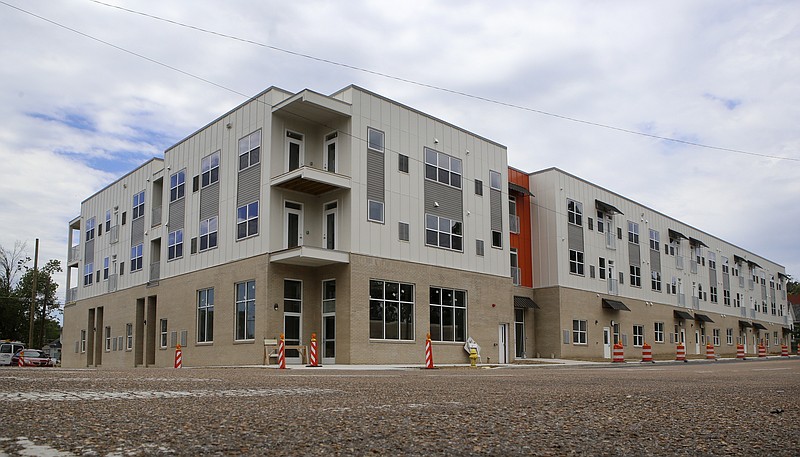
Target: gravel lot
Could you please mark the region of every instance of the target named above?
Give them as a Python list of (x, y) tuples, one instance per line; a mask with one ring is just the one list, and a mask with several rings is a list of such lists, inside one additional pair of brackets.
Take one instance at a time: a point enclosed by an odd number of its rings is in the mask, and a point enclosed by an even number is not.
[(262, 368), (91, 370), (0, 368), (2, 423), (0, 430), (0, 455), (372, 455), (772, 455), (800, 455), (800, 359), (681, 363), (493, 368), (442, 368), (433, 370), (373, 371)]

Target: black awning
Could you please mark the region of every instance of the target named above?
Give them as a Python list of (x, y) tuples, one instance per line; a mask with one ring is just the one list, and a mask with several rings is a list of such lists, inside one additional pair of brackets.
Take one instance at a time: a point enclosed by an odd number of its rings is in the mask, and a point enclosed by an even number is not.
[(757, 322), (753, 322), (753, 328), (760, 330), (769, 330), (765, 326)]
[(631, 311), (625, 304), (620, 301), (607, 299), (602, 299), (602, 307), (616, 310), (620, 310)]
[(533, 300), (527, 297), (521, 296), (514, 296), (514, 306), (518, 308), (541, 309)]
[(705, 243), (700, 240), (691, 237), (689, 238), (690, 244), (690, 245), (695, 246), (702, 246), (708, 248), (708, 247)]
[(715, 322), (711, 319), (711, 318), (706, 315), (698, 313), (695, 313), (694, 318), (697, 321), (701, 321), (711, 323)]
[(786, 326), (782, 327), (782, 330), (784, 334), (790, 334), (792, 333), (792, 329), (789, 327), (784, 327)]
[(678, 310), (674, 310), (674, 316), (675, 318), (684, 319), (694, 319), (694, 318), (690, 313), (683, 311)]
[(737, 255), (736, 255), (734, 255), (734, 262), (740, 264), (741, 264), (747, 261), (742, 257)]
[(509, 192), (513, 191), (518, 193), (524, 195), (532, 196), (533, 194), (527, 189), (519, 185), (512, 183), (508, 182), (508, 188)]
[(739, 326), (745, 328), (754, 326), (751, 323), (747, 321), (739, 320)]
[(625, 215), (619, 209), (610, 204), (603, 202), (599, 200), (595, 200), (596, 209), (609, 214), (616, 214)]
[(668, 235), (670, 239), (678, 240), (679, 239), (688, 239), (686, 236), (681, 233), (671, 229), (668, 229)]
[(779, 272), (778, 273), (779, 278), (789, 279), (789, 275), (788, 277), (785, 273)]
[(750, 265), (752, 269), (752, 267), (756, 267), (762, 269), (762, 267), (760, 265), (753, 261), (747, 260), (748, 265)]

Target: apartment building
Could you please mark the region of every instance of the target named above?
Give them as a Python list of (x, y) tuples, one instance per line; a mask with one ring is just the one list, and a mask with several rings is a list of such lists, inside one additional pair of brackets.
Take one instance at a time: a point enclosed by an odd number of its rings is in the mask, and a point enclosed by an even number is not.
[[(322, 364), (421, 363), (427, 333), (431, 334), (437, 363), (468, 362), (464, 345), (469, 337), (481, 344), (483, 361), (508, 362), (516, 355), (514, 331), (534, 330), (531, 278), (513, 280), (509, 267), (512, 250), (531, 249), (519, 240), (521, 215), (529, 213), (527, 181), (509, 188), (506, 147), (361, 88), (352, 85), (328, 96), (305, 90), (295, 94), (272, 86), (165, 151), (163, 159), (153, 159), (82, 202), (81, 215), (71, 222), (67, 280), (70, 288), (64, 314), (64, 366), (172, 366), (175, 346), (183, 346), (183, 365), (264, 364), (282, 332), (289, 347), (308, 345), (312, 334), (316, 334)], [(300, 363), (303, 354), (291, 348), (288, 362)], [(515, 313), (515, 301), (524, 312)]]
[(534, 300), (540, 307), (536, 321), (536, 352), (545, 357), (586, 358), (611, 358), (612, 344), (622, 342), (628, 357), (640, 357), (642, 344), (649, 343), (655, 356), (674, 356), (676, 343), (683, 342), (689, 355), (704, 355), (708, 343), (713, 344), (718, 355), (735, 355), (737, 344), (743, 344), (748, 355), (756, 354), (758, 344), (764, 344), (770, 353), (780, 353), (780, 345), (789, 344), (792, 321), (787, 304), (785, 269), (780, 265), (594, 184), (555, 168), (551, 168), (530, 174), (530, 188), (535, 196), (533, 207), (533, 257)]

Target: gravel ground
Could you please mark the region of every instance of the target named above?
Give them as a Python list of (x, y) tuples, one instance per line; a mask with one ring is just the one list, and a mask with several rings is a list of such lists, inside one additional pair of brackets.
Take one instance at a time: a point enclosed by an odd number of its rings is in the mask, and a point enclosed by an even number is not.
[(800, 359), (787, 360), (612, 366), (561, 367), (412, 369), (404, 371), (361, 371), (314, 369), (277, 370), (272, 368), (83, 370), (0, 368), (0, 404), (2, 408), (0, 455), (422, 455), (800, 455)]

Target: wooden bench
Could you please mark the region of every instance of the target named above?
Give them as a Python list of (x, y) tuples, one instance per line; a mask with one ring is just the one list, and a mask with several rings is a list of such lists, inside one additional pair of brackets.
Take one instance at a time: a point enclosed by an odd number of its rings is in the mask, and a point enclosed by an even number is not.
[[(264, 339), (264, 365), (270, 365), (273, 358), (277, 364), (278, 357), (278, 339)], [(285, 345), (285, 350), (297, 350), (300, 354), (302, 364), (308, 364), (308, 347), (304, 345)]]

